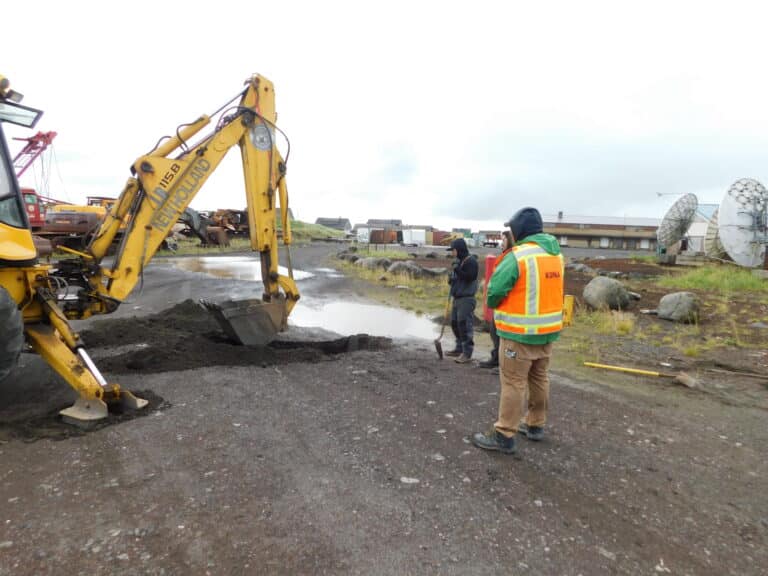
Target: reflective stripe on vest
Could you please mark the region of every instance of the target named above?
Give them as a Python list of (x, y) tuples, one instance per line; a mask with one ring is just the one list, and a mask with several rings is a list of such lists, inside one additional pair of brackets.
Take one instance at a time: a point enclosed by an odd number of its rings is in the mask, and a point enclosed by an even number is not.
[(563, 317), (563, 283), (564, 263), (562, 255), (551, 255), (535, 243), (529, 243), (516, 246), (512, 249), (518, 264), (519, 275), (517, 281), (508, 294), (494, 312), (494, 319), (497, 332), (534, 335), (558, 332), (562, 329)]

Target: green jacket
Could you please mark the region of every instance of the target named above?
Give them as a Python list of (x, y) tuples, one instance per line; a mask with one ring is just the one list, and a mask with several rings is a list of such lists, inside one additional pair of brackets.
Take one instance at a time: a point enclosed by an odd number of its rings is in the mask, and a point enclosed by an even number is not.
[[(517, 281), (519, 276), (518, 262), (511, 250), (496, 267), (488, 285), (486, 303), (489, 308), (497, 308), (506, 297)], [(527, 237), (515, 243), (515, 246), (525, 243), (534, 242), (551, 255), (557, 255), (561, 252), (559, 244), (554, 236), (544, 233), (538, 233)], [(520, 334), (508, 334), (499, 332), (499, 337), (513, 340), (526, 344), (541, 345), (556, 341), (559, 337), (560, 333), (526, 335)]]

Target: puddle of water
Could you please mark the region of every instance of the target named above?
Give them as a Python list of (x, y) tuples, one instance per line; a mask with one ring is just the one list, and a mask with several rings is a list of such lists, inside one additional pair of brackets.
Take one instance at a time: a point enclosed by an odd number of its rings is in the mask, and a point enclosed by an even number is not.
[(346, 302), (334, 302), (319, 306), (312, 306), (300, 301), (289, 316), (289, 323), (300, 327), (320, 327), (344, 335), (366, 333), (375, 336), (432, 340), (436, 337), (439, 331), (438, 327), (425, 316), (421, 316), (402, 310), (381, 305)]
[[(261, 266), (259, 258), (247, 256), (233, 256), (231, 257), (195, 257), (174, 259), (173, 264), (178, 268), (191, 272), (198, 272), (221, 278), (255, 281), (261, 281)], [(305, 271), (294, 269), (293, 276), (296, 281), (312, 278), (314, 274)], [(288, 275), (288, 269), (279, 265), (278, 270), (281, 275)]]
[(326, 274), (334, 274), (338, 272), (338, 271), (332, 268), (316, 268), (312, 270), (315, 272)]

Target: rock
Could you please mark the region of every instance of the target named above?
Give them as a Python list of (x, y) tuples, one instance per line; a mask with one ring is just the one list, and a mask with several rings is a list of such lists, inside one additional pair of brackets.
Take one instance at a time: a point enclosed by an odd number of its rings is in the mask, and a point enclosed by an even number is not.
[(764, 322), (759, 321), (751, 324), (749, 326), (753, 328), (768, 328), (768, 324), (767, 324)]
[(405, 275), (412, 278), (422, 278), (424, 275), (424, 269), (411, 261), (396, 261), (387, 268), (387, 272), (391, 274), (398, 274)]
[(631, 299), (629, 293), (620, 281), (602, 276), (597, 276), (590, 281), (584, 289), (583, 294), (583, 298), (587, 305), (594, 309), (605, 309), (622, 310), (628, 307)]
[(406, 477), (404, 476), (400, 478), (400, 482), (404, 484), (416, 484), (420, 483), (420, 480), (416, 478)]
[(582, 263), (578, 262), (574, 262), (566, 265), (565, 267), (567, 270), (571, 270), (576, 272), (580, 272), (586, 274), (592, 275), (596, 273), (594, 269)]
[(698, 297), (694, 294), (689, 292), (678, 292), (669, 294), (661, 298), (657, 310), (658, 317), (664, 319), (682, 323), (697, 323), (699, 319), (700, 305)]
[(392, 264), (391, 260), (384, 258), (368, 257), (366, 258), (362, 258), (355, 261), (355, 265), (363, 267), (363, 268), (372, 270), (374, 269), (381, 268), (387, 270)]
[(443, 267), (437, 268), (422, 268), (424, 275), (433, 277), (444, 276), (448, 276), (448, 269)]
[(424, 257), (426, 258), (435, 259), (439, 257), (439, 255), (435, 252), (428, 252)]
[(361, 258), (357, 255), (343, 252), (338, 254), (337, 253), (337, 258), (354, 263)]

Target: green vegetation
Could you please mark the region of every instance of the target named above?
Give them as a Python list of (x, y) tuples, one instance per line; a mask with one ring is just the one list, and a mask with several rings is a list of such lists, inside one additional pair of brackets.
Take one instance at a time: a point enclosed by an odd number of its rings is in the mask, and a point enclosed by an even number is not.
[[(161, 250), (157, 252), (158, 256), (210, 255), (235, 252), (251, 251), (250, 238), (241, 236), (231, 238), (228, 246), (212, 246), (202, 247), (198, 238), (194, 237), (187, 238), (179, 235), (178, 242), (178, 247), (177, 251)], [(292, 243), (296, 244), (309, 243), (312, 239), (339, 238), (344, 238), (344, 232), (319, 225), (294, 220), (291, 221)], [(282, 229), (278, 224), (278, 230)]]
[(362, 258), (368, 257), (385, 258), (392, 260), (408, 260), (413, 258), (406, 252), (398, 250), (388, 249), (377, 249), (375, 244), (368, 244), (366, 245), (358, 245), (358, 249), (357, 254)]
[(610, 311), (587, 311), (583, 312), (577, 316), (576, 321), (584, 326), (588, 330), (600, 334), (608, 334), (627, 335), (633, 333), (635, 326), (635, 318), (633, 314), (625, 312), (608, 310)]
[(768, 282), (752, 274), (750, 270), (734, 266), (714, 265), (709, 265), (693, 269), (680, 275), (669, 276), (657, 279), (656, 284), (663, 287), (687, 290), (695, 289), (718, 293), (724, 295), (741, 292), (755, 292), (768, 294)]
[[(343, 231), (338, 230), (326, 227), (321, 225), (302, 222), (297, 220), (291, 220), (291, 230), (293, 242), (307, 242), (314, 238), (333, 238), (342, 239), (345, 235)], [(278, 223), (278, 230), (282, 229), (280, 223)]]
[[(369, 292), (369, 296), (384, 303), (402, 308), (420, 314), (429, 314), (434, 315), (443, 313), (447, 302), (448, 286), (446, 276), (423, 278), (414, 278), (406, 274), (391, 274), (381, 269), (369, 270), (344, 261), (339, 264), (346, 274), (363, 280), (371, 284), (373, 288)], [(379, 256), (387, 252), (381, 251), (370, 254), (391, 259), (391, 256)], [(365, 252), (357, 253), (365, 257)]]

